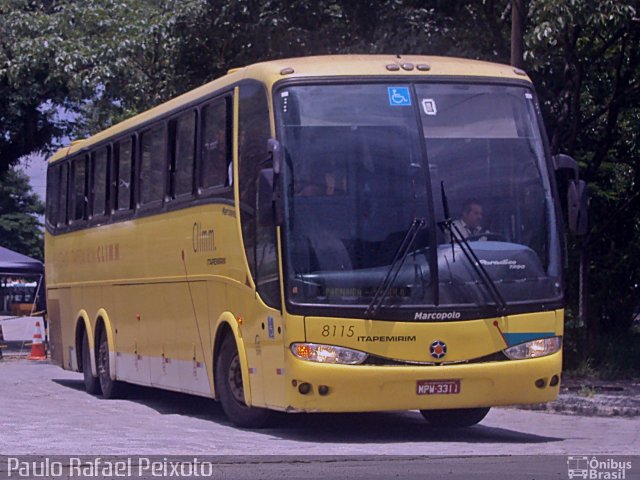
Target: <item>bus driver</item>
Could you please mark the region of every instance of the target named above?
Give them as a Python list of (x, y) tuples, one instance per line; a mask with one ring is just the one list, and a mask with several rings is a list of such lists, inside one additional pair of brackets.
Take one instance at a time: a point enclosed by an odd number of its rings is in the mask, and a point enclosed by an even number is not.
[[(482, 234), (484, 230), (481, 225), (483, 217), (483, 207), (479, 200), (475, 199), (469, 199), (464, 202), (461, 216), (462, 217), (453, 221), (453, 227), (457, 229), (464, 239), (475, 237)], [(447, 242), (451, 241), (450, 235), (446, 234)], [(480, 240), (486, 240), (486, 238), (476, 238)]]

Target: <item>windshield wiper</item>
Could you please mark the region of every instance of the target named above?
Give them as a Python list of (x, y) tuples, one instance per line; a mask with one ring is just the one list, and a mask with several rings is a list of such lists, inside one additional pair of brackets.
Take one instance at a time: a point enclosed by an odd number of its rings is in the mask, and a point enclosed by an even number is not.
[(371, 317), (376, 314), (384, 302), (393, 283), (397, 277), (402, 267), (417, 236), (418, 231), (423, 228), (426, 223), (425, 218), (414, 218), (407, 232), (404, 237), (387, 273), (378, 286), (372, 300), (364, 313), (364, 317)]
[[(467, 241), (451, 218), (448, 205), (448, 203), (443, 180), (441, 183), (441, 193), (443, 209), (445, 219), (437, 224), (443, 232), (448, 231), (451, 239), (452, 247), (452, 251), (454, 250), (453, 245), (454, 241), (458, 245), (469, 262), (485, 286), (496, 305), (498, 315), (503, 315), (507, 306), (505, 301), (498, 289), (495, 283), (486, 270)], [(455, 262), (455, 253), (453, 259)]]

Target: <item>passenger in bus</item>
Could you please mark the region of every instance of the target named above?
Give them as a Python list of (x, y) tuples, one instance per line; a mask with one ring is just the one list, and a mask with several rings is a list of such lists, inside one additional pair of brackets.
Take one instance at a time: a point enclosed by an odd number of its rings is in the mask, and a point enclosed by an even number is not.
[(333, 210), (333, 206), (324, 205), (323, 198), (344, 194), (346, 190), (346, 179), (331, 168), (331, 164), (322, 164), (316, 163), (309, 174), (297, 176), (294, 192), (297, 197), (309, 197), (310, 203), (298, 200), (296, 209), (297, 213), (292, 234), (294, 245), (294, 255), (299, 261), (294, 262), (297, 272), (348, 270), (352, 270), (352, 263), (347, 249), (336, 230), (336, 219), (325, 215), (328, 207)]
[(295, 192), (296, 196), (328, 196), (341, 195), (345, 194), (347, 189), (346, 176), (339, 172), (334, 162), (317, 162), (312, 165), (310, 173), (301, 177)]
[[(453, 221), (454, 228), (456, 227), (464, 239), (475, 237), (485, 232), (481, 225), (483, 218), (483, 208), (481, 202), (476, 199), (469, 199), (464, 202), (461, 217)], [(447, 243), (451, 241), (450, 234), (448, 232), (445, 234)], [(486, 238), (478, 238), (478, 240), (486, 240)]]

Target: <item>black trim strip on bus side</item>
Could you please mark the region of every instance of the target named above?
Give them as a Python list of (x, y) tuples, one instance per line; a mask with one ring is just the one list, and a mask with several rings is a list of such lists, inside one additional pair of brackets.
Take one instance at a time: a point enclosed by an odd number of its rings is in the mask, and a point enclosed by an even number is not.
[(119, 223), (172, 212), (189, 208), (193, 208), (205, 205), (214, 204), (235, 206), (235, 201), (231, 198), (220, 196), (207, 196), (209, 197), (194, 198), (189, 201), (165, 203), (161, 209), (148, 209), (120, 212), (122, 215), (114, 214), (117, 218), (113, 218), (114, 215), (109, 216), (102, 216), (95, 220), (91, 219), (81, 222), (77, 222), (73, 225), (69, 225), (65, 228), (58, 228), (54, 234), (47, 225), (48, 232), (55, 236), (104, 226), (112, 224)]
[[(274, 114), (277, 101), (277, 94), (287, 87), (307, 85), (323, 85), (394, 82), (412, 85), (418, 83), (476, 83), (525, 87), (533, 93), (537, 106), (539, 104), (533, 83), (527, 80), (469, 76), (434, 76), (426, 74), (422, 76), (397, 77), (385, 75), (374, 76), (314, 77), (278, 80), (272, 87), (272, 98)], [(414, 306), (382, 308), (376, 320), (387, 321), (400, 321), (423, 322), (425, 320), (416, 320), (415, 315), (420, 312), (439, 313), (459, 312), (461, 317), (454, 319), (428, 320), (440, 322), (495, 318), (495, 307), (490, 306), (472, 307), (426, 305), (420, 306)], [(366, 305), (358, 305), (294, 304), (286, 293), (288, 288), (288, 258), (281, 254), (284, 276), (282, 280), (285, 291), (285, 308), (288, 313), (306, 316), (338, 317), (363, 319)], [(546, 299), (542, 301), (510, 303), (503, 314), (512, 315), (550, 311), (554, 311), (565, 307), (565, 300), (559, 297), (554, 299)], [(544, 138), (545, 160), (551, 181), (553, 181), (553, 167), (549, 165), (550, 159), (546, 134), (543, 127), (542, 119), (538, 118)], [(282, 134), (278, 119), (274, 117), (276, 137), (280, 138)], [(281, 242), (284, 251), (287, 247), (287, 235), (282, 235)], [(562, 236), (560, 230), (557, 235)]]

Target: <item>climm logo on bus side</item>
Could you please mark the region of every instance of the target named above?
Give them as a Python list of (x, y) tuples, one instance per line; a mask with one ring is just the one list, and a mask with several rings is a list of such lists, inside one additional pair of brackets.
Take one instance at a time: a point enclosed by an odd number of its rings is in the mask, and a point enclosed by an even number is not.
[(194, 253), (209, 252), (216, 251), (214, 230), (212, 229), (203, 228), (201, 223), (197, 222), (193, 224), (192, 235), (192, 244)]

